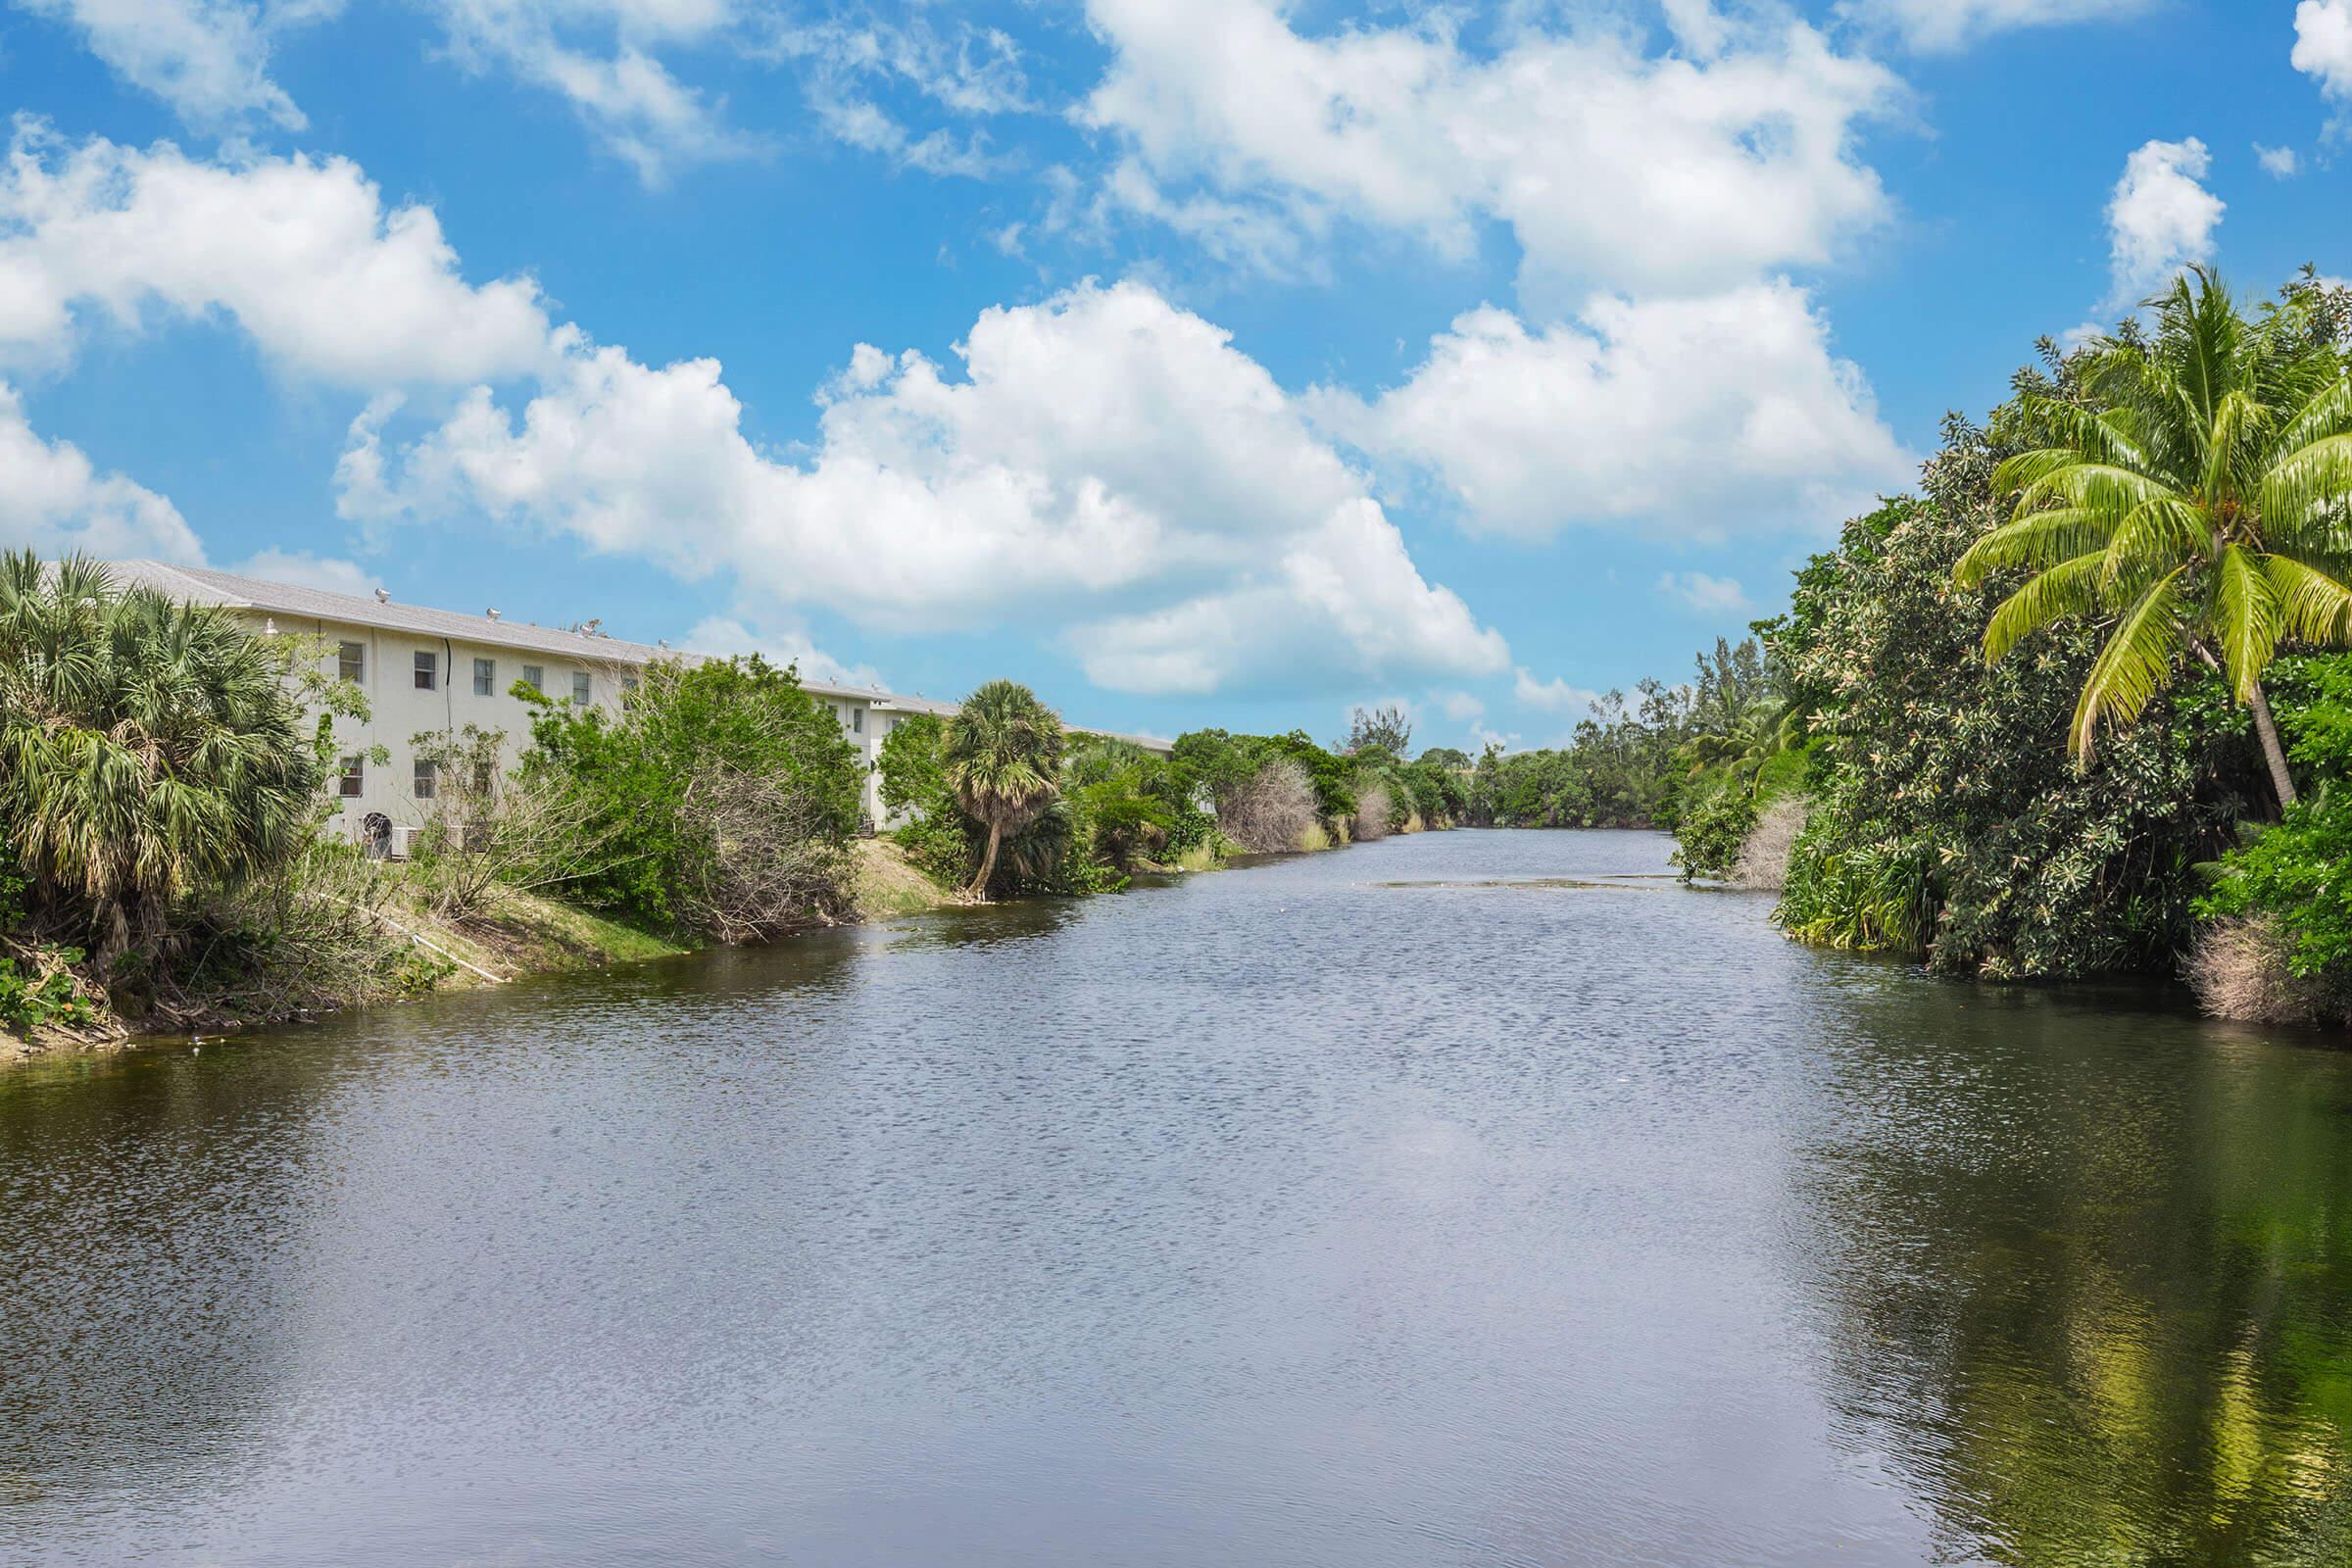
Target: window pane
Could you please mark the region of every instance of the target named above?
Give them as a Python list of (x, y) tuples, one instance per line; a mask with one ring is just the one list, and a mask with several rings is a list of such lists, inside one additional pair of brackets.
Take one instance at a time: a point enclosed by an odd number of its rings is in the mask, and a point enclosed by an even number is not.
[(524, 664), (522, 668), (522, 680), (531, 687), (544, 695), (545, 689), (544, 667), (536, 664)]
[(415, 674), (414, 683), (416, 689), (429, 691), (437, 689), (437, 655), (425, 652), (419, 652), (415, 655)]
[(415, 763), (413, 795), (419, 801), (433, 799), (436, 792), (436, 771), (433, 761), (419, 760)]
[(473, 689), (476, 696), (488, 696), (494, 694), (496, 673), (494, 660), (477, 658), (473, 662)]
[(352, 756), (341, 759), (338, 786), (340, 796), (344, 798), (357, 798), (362, 795), (364, 786), (364, 760), (362, 757)]
[(575, 705), (586, 706), (591, 700), (591, 678), (587, 672), (574, 672), (572, 678), (572, 701)]
[(863, 718), (864, 709), (852, 709), (852, 726), (853, 732), (861, 734), (863, 730)]
[(363, 682), (365, 670), (365, 645), (358, 642), (344, 641), (339, 643), (338, 654), (338, 673), (341, 680), (354, 683)]

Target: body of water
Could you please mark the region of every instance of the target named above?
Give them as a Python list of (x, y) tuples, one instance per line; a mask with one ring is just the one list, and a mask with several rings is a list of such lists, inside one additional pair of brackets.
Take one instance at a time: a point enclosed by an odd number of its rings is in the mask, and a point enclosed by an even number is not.
[(1784, 943), (1758, 898), (1677, 888), (1652, 834), (1430, 834), (1087, 901), (951, 911), (748, 952), (514, 985), (217, 1045), (35, 1064), (0, 1078), (0, 1562), (205, 1564), (1330, 1565), (2341, 1563), (2352, 1559), (2352, 1060), (2311, 1040), (2207, 1024), (2154, 992), (1985, 990)]

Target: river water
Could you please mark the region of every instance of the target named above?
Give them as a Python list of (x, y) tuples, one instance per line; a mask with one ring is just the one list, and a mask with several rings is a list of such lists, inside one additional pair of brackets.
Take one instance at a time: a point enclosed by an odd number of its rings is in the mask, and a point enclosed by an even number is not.
[(2168, 994), (1979, 989), (1782, 942), (1758, 898), (1677, 888), (1655, 835), (1470, 832), (1413, 837), (1099, 899), (950, 912), (738, 953), (466, 994), (253, 1038), (0, 1073), (0, 1561), (197, 1564), (1487, 1564), (2340, 1563), (2352, 1559), (2352, 1060), (2318, 1042), (2201, 1023)]

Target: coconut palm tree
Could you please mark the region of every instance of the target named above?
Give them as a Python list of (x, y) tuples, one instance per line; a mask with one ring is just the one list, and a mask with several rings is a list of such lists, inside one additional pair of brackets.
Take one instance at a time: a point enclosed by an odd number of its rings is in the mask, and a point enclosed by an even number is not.
[(286, 659), (218, 609), (178, 605), (145, 589), (119, 591), (102, 566), (76, 558), (48, 568), (30, 552), (0, 557), (0, 825), (39, 915), (92, 938), (104, 968), (137, 936), (151, 946), (173, 899), (281, 860), (299, 848), (315, 806), (321, 768), (286, 681)]
[(1032, 822), (1057, 796), (1064, 732), (1058, 717), (1026, 687), (1008, 680), (995, 680), (975, 690), (946, 726), (941, 749), (945, 777), (962, 811), (988, 827), (985, 850), (966, 896), (984, 901), (1004, 837)]
[(1756, 793), (1762, 771), (1775, 756), (1802, 742), (1801, 725), (1784, 698), (1766, 695), (1748, 703), (1725, 731), (1694, 736), (1690, 743), (1690, 754), (1697, 768), (1723, 762), (1747, 780), (1749, 794)]
[(2001, 567), (2029, 566), (2034, 574), (1994, 612), (1983, 646), (1995, 661), (2032, 632), (2067, 617), (2112, 617), (2113, 624), (2085, 680), (2070, 732), (2070, 751), (2087, 760), (2101, 724), (2131, 723), (2190, 657), (2225, 674), (2237, 701), (2248, 705), (2278, 802), (2291, 804), (2296, 794), (2261, 679), (2281, 640), (2340, 645), (2352, 632), (2352, 383), (2336, 351), (2314, 347), (2294, 306), (2249, 323), (2214, 274), (2200, 269), (2154, 301), (2156, 331), (2098, 342), (2082, 376), (2086, 405), (2044, 396), (2023, 399), (2028, 419), (2049, 433), (2049, 445), (2009, 458), (1996, 468), (1996, 489), (2018, 495), (2012, 519), (1983, 536), (1955, 566), (1955, 581), (1971, 588)]

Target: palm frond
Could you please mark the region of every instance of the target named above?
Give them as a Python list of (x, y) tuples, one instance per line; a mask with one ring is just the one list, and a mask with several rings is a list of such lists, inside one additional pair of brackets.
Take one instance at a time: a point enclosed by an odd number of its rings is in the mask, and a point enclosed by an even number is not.
[(2017, 590), (1994, 612), (1984, 633), (1984, 650), (1987, 662), (1998, 661), (2025, 636), (2069, 615), (2092, 613), (2098, 607), (2100, 586), (2105, 564), (2105, 551), (2095, 550), (2046, 568)]
[(2096, 733), (2102, 722), (2128, 723), (2136, 718), (2156, 693), (2170, 681), (2174, 659), (2180, 646), (2180, 584), (2184, 565), (2162, 575), (2123, 614), (2109, 636), (2085, 681), (2070, 733), (2070, 751), (2086, 761), (2091, 757)]
[(2352, 641), (2352, 589), (2332, 575), (2292, 557), (2273, 553), (2264, 559), (2263, 567), (2278, 604), (2282, 634), (2315, 644), (2338, 646)]
[(2238, 702), (2245, 702), (2270, 662), (2281, 628), (2282, 611), (2273, 582), (2257, 556), (2233, 544), (2224, 548), (2214, 565), (2212, 617), (2221, 646), (2224, 664)]
[(2280, 541), (2294, 540), (2341, 527), (2346, 500), (2352, 496), (2352, 431), (2327, 435), (2290, 451), (2276, 460), (2262, 475), (2256, 497), (2267, 535)]
[(2020, 517), (1989, 530), (1970, 547), (1953, 568), (1955, 582), (1964, 587), (1977, 587), (1994, 570), (2017, 565), (2042, 566), (2103, 549), (2115, 533), (2116, 521), (2083, 509), (2058, 508)]

